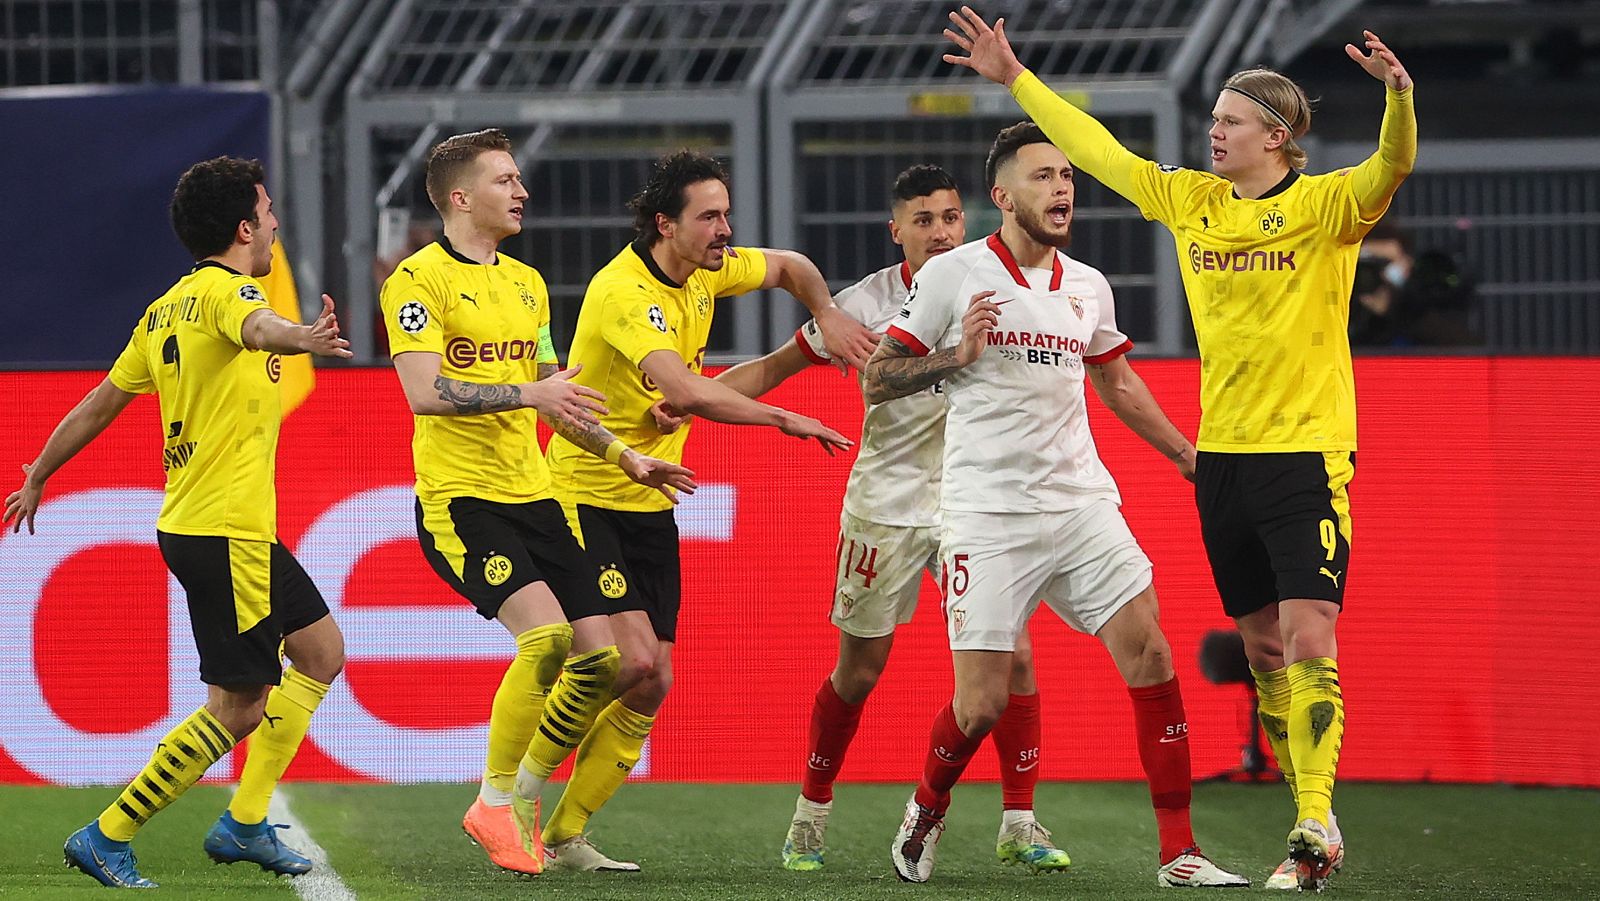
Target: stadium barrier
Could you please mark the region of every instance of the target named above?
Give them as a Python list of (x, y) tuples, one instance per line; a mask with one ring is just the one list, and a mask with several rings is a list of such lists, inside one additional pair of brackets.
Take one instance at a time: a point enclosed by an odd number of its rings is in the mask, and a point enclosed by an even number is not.
[[(1373, 358), (1357, 362), (1361, 447), (1353, 490), (1355, 549), (1341, 637), (1341, 675), (1350, 714), (1341, 767), (1343, 778), (1600, 785), (1599, 695), (1587, 669), (1600, 632), (1589, 598), (1600, 577), (1596, 546), (1600, 477), (1591, 458), (1600, 441), (1600, 359)], [(279, 458), (279, 534), (321, 585), (348, 638), (349, 668), (318, 713), (289, 777), (310, 780), (473, 780), (479, 771), (490, 698), (513, 643), (446, 589), (425, 565), (413, 535), (408, 412), (391, 372), (382, 370), (323, 370), (311, 399), (285, 423)], [(162, 484), (156, 402), (145, 397), (51, 481), (35, 535), (4, 533), (0, 553), (0, 783), (120, 783), (135, 773), (159, 736), (203, 699), (181, 590), (163, 569), (152, 531)], [(689, 456), (703, 489), (681, 508), (685, 592), (674, 688), (638, 776), (659, 781), (796, 781), (810, 702), (833, 657), (836, 637), (828, 623), (838, 507), (850, 461), (768, 430), (696, 423)], [(1098, 447), (1121, 485), (1128, 520), (1156, 565), (1156, 584), (1186, 695), (1197, 777), (1236, 765), (1248, 707), (1240, 687), (1208, 685), (1196, 669), (1196, 648), (1205, 631), (1226, 626), (1208, 576), (1189, 488), (1171, 466), (1092, 402)], [(1139, 779), (1127, 694), (1102, 650), (1044, 613), (1033, 624), (1045, 712), (1042, 775), (1049, 779)], [(844, 779), (907, 781), (919, 770), (928, 724), (952, 687), (937, 598), (925, 585), (922, 609), (903, 632), (844, 769)], [(57, 420), (100, 378), (94, 373), (0, 374), (0, 467), (8, 493)], [(857, 434), (861, 406), (853, 382), (820, 367), (782, 387), (772, 399)], [(1134, 361), (1179, 426), (1192, 434), (1198, 415), (1196, 361)], [(972, 775), (992, 779), (997, 761), (983, 751)], [(216, 768), (214, 779), (238, 773), (235, 760)]]

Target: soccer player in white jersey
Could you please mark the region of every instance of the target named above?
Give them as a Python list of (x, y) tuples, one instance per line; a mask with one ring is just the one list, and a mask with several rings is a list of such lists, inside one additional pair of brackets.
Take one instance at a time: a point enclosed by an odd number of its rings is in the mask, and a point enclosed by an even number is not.
[[(886, 665), (897, 625), (909, 622), (916, 608), (923, 570), (937, 578), (939, 476), (942, 469), (945, 404), (937, 383), (910, 396), (866, 407), (859, 456), (851, 471), (841, 513), (832, 622), (841, 632), (836, 666), (817, 691), (812, 708), (801, 790), (782, 852), (783, 866), (794, 871), (823, 868), (824, 840), (836, 780), (868, 699)], [(928, 260), (965, 242), (965, 218), (957, 182), (944, 168), (918, 164), (898, 174), (891, 191), (890, 236), (903, 248), (904, 260), (869, 275), (835, 296), (836, 305), (875, 331), (887, 327), (901, 309), (914, 276)], [(1068, 868), (1068, 853), (1054, 846), (1032, 812), (1040, 762), (1040, 708), (1030, 643), (1025, 631), (1018, 638), (1010, 685), (1010, 702), (991, 734), (1000, 757), (1003, 809), (996, 854), (1004, 862), (1021, 864), (1038, 873)], [(832, 363), (813, 320), (777, 351), (726, 370), (717, 379), (754, 398), (813, 365)], [(657, 415), (663, 429), (677, 426), (670, 416)]]
[(1025, 121), (1000, 131), (986, 162), (986, 178), (1003, 222), (1000, 232), (941, 255), (924, 267), (865, 372), (866, 397), (873, 404), (915, 393), (943, 380), (947, 402), (940, 550), (946, 619), (955, 672), (955, 697), (934, 722), (922, 779), (890, 851), (899, 878), (920, 883), (930, 878), (952, 786), (1007, 706), (1016, 641), (1041, 599), (1070, 627), (1101, 639), (1130, 690), (1140, 758), (1151, 789), (1160, 842), (1159, 886), (1247, 886), (1249, 880), (1216, 867), (1196, 847), (1189, 820), (1191, 785), (1187, 722), (1168, 644), (1159, 626), (1151, 565), (1120, 515), (1118, 488), (1098, 457), (1088, 425), (1082, 384), (1086, 374), (1107, 407), (1192, 479), (1195, 448), (1168, 419), (1124, 357), (1133, 345), (1117, 328), (1109, 284), (1100, 272), (1067, 256), (1074, 192), (1071, 164), (1035, 124)]

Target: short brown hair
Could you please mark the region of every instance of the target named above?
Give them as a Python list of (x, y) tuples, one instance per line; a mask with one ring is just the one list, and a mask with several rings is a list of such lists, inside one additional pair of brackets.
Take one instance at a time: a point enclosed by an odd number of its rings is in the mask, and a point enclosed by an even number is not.
[(478, 157), (487, 152), (496, 151), (512, 152), (512, 143), (506, 132), (498, 128), (489, 128), (478, 131), (451, 136), (434, 146), (429, 153), (426, 166), (425, 187), (430, 201), (442, 215), (448, 208), (449, 195)]
[(1024, 120), (1001, 130), (993, 143), (985, 164), (985, 175), (987, 187), (994, 188), (998, 169), (1015, 156), (1022, 147), (1038, 143), (1052, 144), (1050, 139), (1038, 125), (1030, 120)]
[(1261, 122), (1269, 128), (1286, 127), (1290, 135), (1279, 149), (1283, 158), (1292, 170), (1304, 170), (1308, 163), (1308, 155), (1295, 141), (1309, 132), (1311, 121), (1311, 102), (1305, 92), (1287, 76), (1267, 68), (1253, 68), (1237, 72), (1226, 80), (1222, 88), (1235, 90), (1255, 102)]

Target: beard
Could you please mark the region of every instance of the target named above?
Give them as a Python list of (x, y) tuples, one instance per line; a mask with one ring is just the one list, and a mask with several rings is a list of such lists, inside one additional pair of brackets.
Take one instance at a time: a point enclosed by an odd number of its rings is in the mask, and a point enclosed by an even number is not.
[(1069, 217), (1066, 231), (1058, 233), (1051, 230), (1042, 213), (1036, 213), (1025, 211), (1019, 206), (1014, 213), (1018, 226), (1034, 241), (1044, 246), (1059, 248), (1067, 248), (1070, 244), (1071, 234), (1070, 230), (1071, 222)]

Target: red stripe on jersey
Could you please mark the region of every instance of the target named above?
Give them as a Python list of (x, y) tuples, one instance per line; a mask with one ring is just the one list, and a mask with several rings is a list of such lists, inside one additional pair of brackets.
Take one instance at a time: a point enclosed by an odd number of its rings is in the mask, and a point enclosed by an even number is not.
[(1122, 344), (1104, 353), (1083, 358), (1083, 362), (1090, 365), (1102, 365), (1115, 359), (1127, 353), (1133, 349), (1134, 345), (1130, 340), (1125, 340)]
[(831, 361), (824, 357), (818, 355), (810, 345), (804, 334), (804, 327), (797, 330), (794, 337), (801, 351), (813, 364), (820, 365), (828, 365)]
[(929, 348), (913, 335), (897, 326), (891, 325), (887, 331), (887, 335), (906, 345), (916, 356), (926, 356), (929, 352)]
[(900, 267), (900, 274), (905, 288), (909, 290), (912, 284), (912, 275), (908, 261), (903, 261)]
[[(1000, 260), (1014, 280), (1021, 287), (1032, 290), (1023, 275), (1019, 265), (1012, 254), (1001, 239), (998, 231), (986, 239), (987, 245)], [(1048, 291), (1054, 292), (1060, 289), (1064, 276), (1064, 272), (1059, 252), (1054, 252), (1052, 258), (1052, 275)]]

